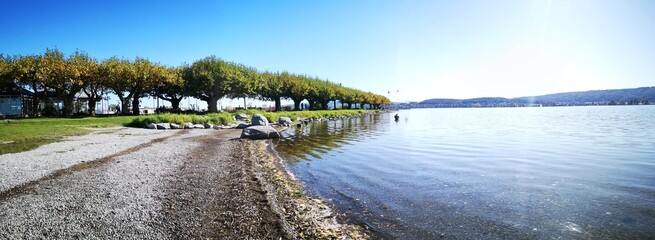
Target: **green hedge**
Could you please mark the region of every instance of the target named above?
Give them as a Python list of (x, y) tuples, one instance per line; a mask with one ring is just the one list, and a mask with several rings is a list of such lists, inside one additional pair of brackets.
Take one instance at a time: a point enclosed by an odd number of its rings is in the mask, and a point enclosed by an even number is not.
[(145, 127), (151, 123), (175, 123), (181, 125), (185, 123), (190, 122), (194, 124), (201, 124), (208, 123), (220, 125), (228, 125), (234, 123), (233, 114), (223, 112), (225, 113), (215, 113), (204, 115), (195, 115), (173, 114), (164, 114), (148, 115), (140, 116), (134, 119), (129, 123), (125, 126), (136, 127)]

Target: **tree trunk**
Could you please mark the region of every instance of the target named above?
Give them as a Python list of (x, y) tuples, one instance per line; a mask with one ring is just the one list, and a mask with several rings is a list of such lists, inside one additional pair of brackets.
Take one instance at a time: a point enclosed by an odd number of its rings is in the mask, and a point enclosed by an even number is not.
[(32, 114), (35, 116), (40, 116), (40, 108), (39, 110), (40, 99), (36, 93), (35, 92), (32, 102)]
[(218, 98), (214, 97), (210, 97), (209, 99), (208, 97), (208, 101), (206, 101), (208, 105), (208, 112), (210, 113), (214, 113), (218, 112), (217, 104)]
[(329, 100), (325, 100), (320, 102), (321, 106), (322, 109), (324, 110), (328, 110), (329, 108)]
[(275, 98), (275, 111), (278, 112), (276, 111), (281, 111), (281, 99), (282, 98), (279, 97)]
[(247, 105), (246, 101), (246, 97), (244, 97), (244, 109), (247, 109), (247, 106), (246, 103)]
[(69, 117), (72, 115), (73, 111), (73, 106), (74, 96), (65, 96), (64, 99), (64, 105), (62, 111), (63, 116), (65, 117)]
[(178, 99), (174, 98), (171, 98), (170, 103), (171, 101), (172, 110), (173, 112), (178, 113), (180, 112), (180, 108), (179, 106), (182, 99), (183, 98)]
[(88, 106), (88, 114), (93, 117), (94, 116), (96, 116), (96, 105), (97, 101), (95, 97), (89, 97)]
[(292, 99), (294, 102), (294, 110), (298, 111), (299, 110), (303, 110), (301, 109), (300, 109), (300, 105), (302, 101), (302, 99), (298, 98), (292, 98)]
[(139, 99), (138, 97), (134, 97), (134, 99), (132, 101), (132, 115), (136, 115), (135, 116), (140, 114), (139, 105)]
[(124, 100), (126, 101), (121, 101), (121, 115), (128, 115), (129, 113), (129, 104), (130, 104), (128, 100)]
[(117, 94), (118, 97), (121, 103), (121, 110), (120, 108), (121, 115), (128, 115), (129, 113), (129, 105), (130, 99), (122, 96), (122, 94)]
[(336, 104), (337, 100), (334, 100), (333, 102), (333, 106), (334, 110), (337, 110), (337, 108)]

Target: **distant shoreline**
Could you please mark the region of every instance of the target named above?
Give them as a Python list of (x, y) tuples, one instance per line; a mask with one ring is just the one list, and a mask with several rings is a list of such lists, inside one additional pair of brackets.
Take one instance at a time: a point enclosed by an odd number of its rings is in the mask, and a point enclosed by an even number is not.
[(464, 108), (487, 107), (537, 107), (541, 106), (545, 107), (560, 106), (602, 106), (625, 105), (650, 105), (655, 103), (655, 87), (643, 87), (639, 88), (600, 90), (585, 91), (583, 92), (573, 92), (559, 93), (536, 96), (530, 96), (513, 98), (493, 97), (489, 97), (461, 99), (434, 98), (418, 102), (396, 103), (392, 103), (392, 108), (406, 109), (411, 108)]
[(466, 109), (487, 108), (529, 108), (550, 107), (548, 108), (557, 107), (599, 107), (606, 106), (611, 107), (634, 106), (650, 106), (655, 104), (638, 104), (634, 105), (626, 104), (624, 105), (558, 105), (524, 106), (474, 106), (452, 107), (443, 107), (421, 106), (414, 107), (398, 108), (392, 107), (391, 110), (398, 110), (421, 109)]

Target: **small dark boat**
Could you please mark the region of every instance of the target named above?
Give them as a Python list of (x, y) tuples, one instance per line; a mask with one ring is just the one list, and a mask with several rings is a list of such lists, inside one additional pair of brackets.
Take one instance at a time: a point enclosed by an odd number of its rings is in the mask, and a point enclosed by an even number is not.
[(397, 114), (394, 116), (395, 120), (395, 121), (399, 121), (400, 116)]

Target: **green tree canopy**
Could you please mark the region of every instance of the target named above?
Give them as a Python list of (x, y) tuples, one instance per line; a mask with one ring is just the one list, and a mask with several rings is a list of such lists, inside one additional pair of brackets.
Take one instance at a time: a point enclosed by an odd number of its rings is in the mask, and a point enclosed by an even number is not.
[(179, 106), (183, 98), (188, 95), (188, 91), (186, 87), (185, 82), (182, 77), (182, 68), (166, 67), (160, 67), (159, 71), (162, 77), (161, 81), (158, 81), (152, 91), (151, 95), (158, 97), (162, 99), (170, 102), (174, 112), (178, 112), (181, 110)]
[(247, 65), (230, 62), (211, 56), (196, 61), (178, 68), (163, 66), (140, 57), (131, 60), (114, 57), (99, 62), (85, 53), (77, 51), (67, 57), (57, 49), (47, 49), (44, 54), (10, 57), (0, 54), (0, 86), (19, 86), (34, 91), (33, 109), (38, 112), (37, 108), (46, 91), (56, 92), (59, 99), (64, 101), (64, 115), (72, 114), (72, 102), (76, 94), (82, 91), (89, 97), (89, 114), (94, 115), (96, 101), (109, 92), (116, 94), (120, 100), (122, 113), (127, 115), (131, 107), (135, 115), (139, 115), (139, 101), (142, 97), (155, 96), (171, 102), (175, 110), (179, 112), (179, 104), (184, 96), (191, 96), (207, 102), (210, 112), (218, 112), (217, 101), (226, 96), (230, 98), (244, 98), (244, 108), (247, 104), (246, 98), (253, 97), (275, 102), (276, 110), (281, 110), (281, 99), (290, 99), (294, 101), (294, 109), (299, 110), (301, 101), (308, 100), (312, 109), (328, 109), (331, 101), (337, 109), (336, 102), (340, 100), (343, 108), (351, 108), (353, 103), (358, 103), (360, 107), (378, 108), (382, 105), (391, 103), (386, 97), (337, 84), (320, 78), (286, 72), (267, 72), (261, 73), (256, 69)]
[(241, 77), (241, 72), (234, 64), (223, 60), (214, 56), (210, 56), (196, 61), (190, 66), (185, 67), (183, 77), (188, 87), (190, 94), (195, 97), (206, 102), (207, 102), (209, 112), (218, 112), (217, 101), (230, 92), (228, 85), (229, 82)]

